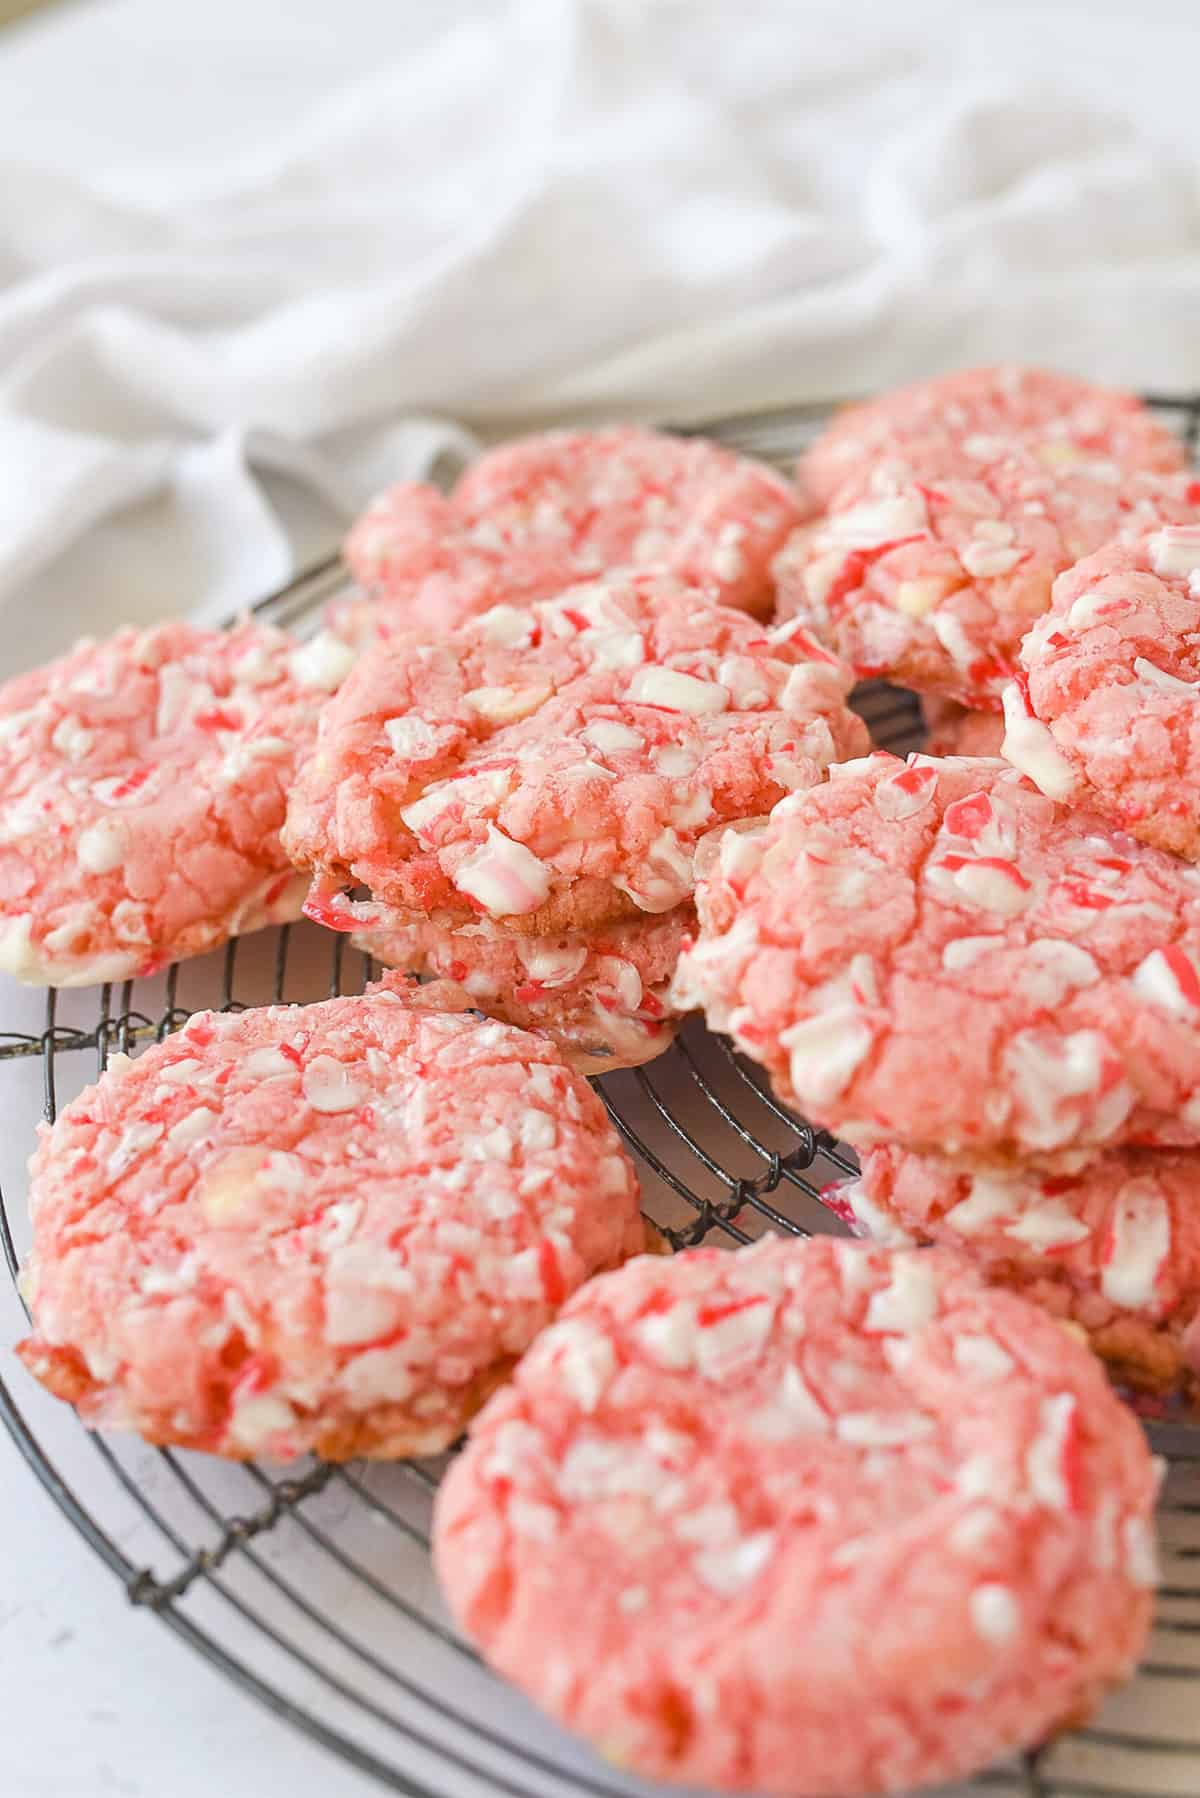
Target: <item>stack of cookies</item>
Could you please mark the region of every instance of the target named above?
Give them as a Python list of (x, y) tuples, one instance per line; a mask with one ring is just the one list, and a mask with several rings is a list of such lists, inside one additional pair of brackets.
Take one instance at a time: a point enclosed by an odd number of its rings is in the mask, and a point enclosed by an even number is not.
[[(1150, 1626), (1156, 1465), (1091, 1353), (1007, 1284), (1077, 1322), (1108, 1359), (1163, 1391), (1196, 1364), (1191, 1162), (1200, 1141), (1200, 879), (1190, 864), (1191, 789), (1156, 807), (1170, 762), (1186, 787), (1194, 499), (1174, 446), (1133, 402), (1046, 376), (988, 375), (849, 415), (807, 462), (800, 488), (718, 446), (629, 429), (528, 439), (485, 456), (448, 497), (408, 484), (370, 508), (347, 547), (364, 590), (305, 645), (248, 623), (220, 636), (174, 625), (90, 645), (0, 691), (0, 966), (52, 985), (124, 980), (301, 909), (396, 968), (363, 996), (193, 1018), (132, 1061), (123, 1055), (45, 1131), (32, 1163), (26, 1367), (91, 1423), (234, 1458), (435, 1454), (481, 1413), (438, 1498), (434, 1556), (453, 1613), (498, 1669), (614, 1761), (659, 1778), (838, 1797), (954, 1778), (1084, 1716), (1135, 1665)], [(784, 1096), (865, 1149), (863, 1177), (833, 1201), (877, 1243), (780, 1241), (666, 1257), (640, 1216), (636, 1172), (581, 1069), (647, 1060), (693, 1004), (767, 1066)], [(888, 672), (991, 723), (1004, 694), (1010, 761), (874, 755), (847, 698), (855, 672)], [(1007, 691), (1013, 655), (1062, 568), (1116, 536), (1020, 648), (1028, 679)]]
[(800, 480), (829, 510), (797, 532), (780, 561), (782, 608), (825, 636), (864, 674), (887, 674), (919, 691), (935, 752), (901, 762), (883, 754), (832, 771), (829, 785), (778, 806), (764, 834), (726, 843), (699, 898), (703, 928), (675, 989), (769, 1068), (783, 1095), (861, 1150), (862, 1177), (826, 1196), (854, 1228), (884, 1243), (943, 1243), (1080, 1328), (1124, 1383), (1155, 1395), (1192, 1391), (1200, 1378), (1200, 1238), (1191, 1186), (1200, 1172), (1200, 642), (1200, 484), (1180, 468), (1182, 449), (1134, 400), (1051, 375), (999, 370), (952, 377), (845, 413), (805, 459)]

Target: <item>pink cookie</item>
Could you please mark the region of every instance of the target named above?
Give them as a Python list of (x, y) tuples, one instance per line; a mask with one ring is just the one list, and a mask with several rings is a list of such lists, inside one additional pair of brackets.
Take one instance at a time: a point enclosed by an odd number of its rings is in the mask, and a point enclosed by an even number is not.
[(1162, 521), (1187, 523), (1200, 518), (1200, 483), (1190, 477), (1127, 472), (1112, 460), (1051, 471), (1024, 449), (990, 461), (957, 443), (937, 443), (907, 461), (882, 462), (841, 488), (826, 517), (797, 531), (776, 562), (780, 615), (799, 617), (862, 676), (882, 675), (922, 691), (941, 692), (975, 707), (997, 709), (1023, 637), (1049, 605), (1053, 579), (1078, 559), (1113, 539), (1136, 536)]
[(352, 571), (373, 599), (400, 611), (405, 628), (444, 629), (499, 602), (527, 603), (620, 567), (657, 568), (706, 587), (722, 602), (761, 616), (770, 611), (774, 595), (770, 563), (801, 515), (791, 485), (768, 467), (701, 438), (678, 438), (628, 425), (594, 432), (558, 432), (515, 440), (487, 453), (464, 473), (450, 498), (419, 484), (402, 484), (381, 495), (352, 529), (344, 550)]
[(1030, 1170), (967, 1172), (934, 1158), (881, 1147), (864, 1155), (861, 1178), (833, 1189), (832, 1198), (862, 1234), (893, 1247), (907, 1241), (943, 1244), (965, 1253), (981, 1273), (1083, 1327), (1091, 1346), (1122, 1381), (1153, 1393), (1195, 1388), (1200, 1370), (1200, 1157), (1195, 1150), (1115, 1150), (1073, 1175), (1049, 1175)]
[(638, 1260), (581, 1291), (480, 1416), (441, 1488), (435, 1512), (434, 1559), (454, 1615), (497, 1669), (621, 1768), (694, 1786), (837, 1798), (849, 1793), (893, 1793), (965, 1774), (1080, 1719), (1133, 1668), (1147, 1635), (1155, 1570), (1152, 1518), (1157, 1473), (1136, 1422), (1109, 1390), (1097, 1361), (1040, 1311), (983, 1283), (961, 1259), (932, 1251), (892, 1254), (829, 1238)]
[[(695, 928), (695, 909), (686, 904), (662, 916), (616, 924), (588, 933), (550, 937), (514, 936), (484, 920), (452, 931), (425, 920), (399, 921), (383, 907), (346, 907), (365, 915), (351, 940), (375, 960), (420, 979), (422, 985), (408, 988), (415, 1004), (441, 1010), (475, 1009), (519, 1028), (546, 1033), (562, 1050), (567, 1063), (591, 1074), (640, 1065), (665, 1052), (673, 1039), (680, 1017), (670, 1002), (669, 985), (681, 948)], [(389, 984), (404, 992), (407, 986), (395, 976)]]
[(878, 398), (844, 408), (801, 461), (798, 473), (802, 495), (808, 507), (827, 506), (845, 482), (866, 472), (884, 457), (911, 455), (917, 445), (955, 444), (980, 463), (1002, 458), (1015, 449), (1027, 450), (1049, 473), (1058, 474), (1096, 460), (1114, 461), (1122, 471), (1174, 472), (1186, 465), (1182, 442), (1131, 393), (1103, 388), (1061, 373), (1010, 365), (963, 370), (897, 389)]
[(86, 640), (54, 663), (8, 682), (0, 692), (0, 968), (26, 981), (64, 986), (119, 980), (153, 971), (168, 960), (203, 952), (233, 935), (298, 916), (304, 889), (281, 849), (279, 832), (299, 759), (315, 738), (317, 713), (353, 660), (344, 646), (325, 635), (300, 647), (278, 631), (247, 622), (224, 634), (174, 622), (143, 631), (129, 629), (102, 643)]
[(1088, 814), (1059, 807), (998, 761), (877, 755), (833, 770), (826, 785), (781, 804), (764, 833), (723, 840), (718, 867), (698, 889), (700, 939), (681, 959), (675, 985), (677, 1003), (703, 1005), (710, 1023), (768, 1068), (783, 1097), (855, 1144), (886, 1142), (975, 1162), (1033, 1158), (1045, 1165), (1076, 1165), (1108, 1144), (1200, 1144), (1200, 873)]
[(32, 1163), (33, 1254), (23, 1276), (35, 1330), (19, 1351), (30, 1371), (93, 1425), (135, 1429), (148, 1439), (235, 1456), (402, 1456), (442, 1450), (576, 1286), (645, 1246), (634, 1174), (600, 1101), (545, 1040), (489, 1022), (424, 1013), (386, 992), (308, 1006), (198, 1015), (132, 1063), (123, 1056), (46, 1131)]
[(341, 886), (363, 883), (380, 903), (457, 925), (485, 916), (518, 933), (548, 935), (592, 929), (623, 916), (668, 912), (692, 896), (694, 847), (715, 824), (768, 810), (784, 793), (820, 780), (828, 763), (865, 743), (865, 728), (844, 706), (849, 674), (798, 628), (773, 633), (668, 576), (630, 574), (524, 608), (496, 607), (438, 641), (399, 636), (365, 657), (322, 719), (319, 740), (292, 795), (285, 837), (290, 854), (316, 875), (309, 913), (327, 922), (330, 897)]
[(1006, 755), (1048, 794), (1091, 806), (1138, 838), (1193, 861), (1200, 860), (1200, 526), (1167, 526), (1130, 546), (1112, 545), (1080, 562), (1055, 583), (1053, 609), (1028, 635), (1019, 657), (1026, 674), (1005, 693)]
[(936, 757), (959, 756), (990, 758), (1000, 758), (1005, 729), (1004, 718), (998, 712), (972, 710), (936, 695), (926, 695), (921, 700), (921, 712), (928, 734), (924, 747), (927, 754)]

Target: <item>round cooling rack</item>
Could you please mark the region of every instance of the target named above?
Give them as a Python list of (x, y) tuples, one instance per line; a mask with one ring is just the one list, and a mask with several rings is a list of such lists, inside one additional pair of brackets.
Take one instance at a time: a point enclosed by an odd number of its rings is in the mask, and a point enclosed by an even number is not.
[[(443, 1462), (247, 1467), (86, 1431), (17, 1367), (11, 1385), (0, 1381), (0, 1415), (35, 1476), (124, 1587), (128, 1601), (157, 1617), (245, 1691), (386, 1788), (418, 1798), (647, 1798), (652, 1789), (611, 1769), (549, 1724), (489, 1674), (451, 1625), (433, 1580), (428, 1549), (431, 1504)], [(675, 1244), (744, 1242), (772, 1230), (798, 1234), (841, 1229), (816, 1199), (822, 1185), (855, 1167), (851, 1154), (779, 1105), (756, 1070), (692, 1019), (669, 1052), (645, 1068), (602, 1077), (598, 1088), (638, 1162), (647, 1212)], [(24, 1170), (38, 1116), (50, 1118), (120, 1050), (130, 1052), (169, 1033), (195, 1009), (306, 1001), (360, 989), (375, 970), (343, 940), (306, 923), (254, 935), (148, 980), (48, 995), (8, 986), (0, 1062), (0, 1241), (14, 1284), (1, 1295), (9, 1343), (24, 1326), (16, 1279), (28, 1239)], [(1200, 1791), (1200, 1429), (1158, 1426), (1150, 1432), (1171, 1464), (1160, 1509), (1165, 1573), (1148, 1661), (1090, 1724), (1038, 1753), (991, 1770), (953, 1791), (1011, 1798), (1195, 1798)], [(815, 410), (725, 420), (707, 429), (730, 445), (786, 464), (822, 420)], [(913, 697), (875, 684), (856, 696), (877, 743), (904, 751), (920, 739)], [(300, 625), (347, 583), (334, 559), (264, 601), (257, 610), (280, 624)], [(1150, 400), (1194, 448), (1200, 431), (1200, 396)]]

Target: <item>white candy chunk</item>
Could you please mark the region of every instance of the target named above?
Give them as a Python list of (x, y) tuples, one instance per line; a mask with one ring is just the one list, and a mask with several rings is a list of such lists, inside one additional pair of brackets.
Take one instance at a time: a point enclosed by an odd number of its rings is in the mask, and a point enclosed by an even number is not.
[(384, 733), (394, 753), (406, 759), (419, 759), (434, 755), (447, 734), (444, 729), (432, 726), (424, 719), (413, 713), (386, 720), (383, 725)]
[(155, 722), (155, 735), (161, 737), (176, 729), (192, 711), (200, 709), (214, 701), (213, 689), (206, 683), (192, 680), (183, 668), (173, 663), (166, 663), (159, 670), (158, 693)]
[(224, 1226), (240, 1215), (253, 1210), (257, 1202), (259, 1184), (264, 1166), (268, 1158), (265, 1151), (247, 1146), (232, 1148), (210, 1164), (197, 1183), (193, 1195), (207, 1221), (214, 1226)]
[(528, 646), (532, 640), (534, 625), (533, 615), (527, 610), (507, 605), (499, 605), (480, 615), (473, 622), (472, 630), (487, 642), (509, 648)]
[(627, 893), (642, 910), (659, 914), (671, 909), (692, 893), (694, 886), (694, 850), (684, 844), (675, 830), (667, 827), (649, 846), (644, 867), (629, 878), (617, 877), (613, 883)]
[(746, 1302), (708, 1322), (703, 1311), (697, 1315), (695, 1358), (699, 1370), (707, 1377), (720, 1377), (734, 1364), (758, 1357), (770, 1334), (774, 1320), (774, 1307), (763, 1297)]
[(1029, 996), (1040, 1008), (1051, 1009), (1071, 992), (1093, 985), (1100, 979), (1100, 971), (1093, 957), (1078, 945), (1055, 939), (1041, 939), (1029, 944), (1023, 958), (1022, 979)]
[(985, 462), (994, 461), (1007, 454), (1011, 446), (1010, 440), (1003, 437), (978, 433), (974, 433), (963, 439), (961, 446), (964, 454), (972, 459)]
[(971, 1378), (986, 1382), (1004, 1379), (1013, 1371), (1015, 1364), (1012, 1358), (993, 1338), (980, 1334), (962, 1333), (953, 1340), (953, 1352), (955, 1363), (959, 1370)]
[(552, 1506), (531, 1499), (520, 1493), (510, 1496), (507, 1512), (508, 1518), (515, 1533), (530, 1539), (545, 1543), (553, 1541), (559, 1532), (560, 1524), (559, 1515)]
[(478, 901), (491, 916), (523, 915), (536, 910), (544, 903), (551, 889), (551, 874), (546, 865), (523, 844), (516, 842), (489, 824), (486, 841), (461, 861), (451, 877), (456, 888)]
[(921, 1413), (881, 1412), (845, 1412), (837, 1419), (835, 1428), (838, 1438), (855, 1446), (889, 1448), (906, 1445), (926, 1438), (934, 1433), (936, 1426), (933, 1419)]
[(156, 1144), (164, 1136), (164, 1126), (160, 1123), (133, 1123), (122, 1133), (115, 1148), (107, 1158), (106, 1169), (110, 1177), (115, 1177), (126, 1169), (148, 1149)]
[(1071, 1502), (1066, 1465), (1066, 1451), (1074, 1425), (1075, 1399), (1070, 1393), (1061, 1393), (1041, 1401), (1039, 1432), (1027, 1454), (1026, 1473), (1031, 1495), (1037, 1502), (1055, 1510), (1068, 1510)]
[(694, 1308), (688, 1304), (676, 1303), (664, 1312), (648, 1315), (637, 1326), (637, 1334), (642, 1344), (661, 1365), (674, 1369), (685, 1369), (695, 1364), (698, 1330)]
[(746, 1587), (765, 1569), (774, 1551), (775, 1537), (773, 1532), (763, 1531), (743, 1539), (731, 1547), (707, 1550), (693, 1557), (692, 1567), (701, 1583), (721, 1596), (731, 1596)]
[(1200, 565), (1200, 526), (1194, 525), (1164, 526), (1148, 540), (1152, 568), (1160, 575), (1190, 576)]
[(1168, 674), (1165, 668), (1159, 668), (1152, 662), (1148, 662), (1144, 656), (1135, 656), (1133, 660), (1133, 671), (1139, 679), (1147, 682), (1150, 686), (1159, 688), (1162, 692), (1180, 694), (1189, 699), (1200, 699), (1200, 687), (1192, 681), (1180, 680), (1177, 674)]
[(298, 1071), (295, 1063), (287, 1058), (274, 1046), (266, 1046), (254, 1050), (242, 1060), (241, 1066), (244, 1072), (256, 1078), (267, 1078), (294, 1074)]
[(1001, 1219), (1008, 1217), (1020, 1206), (1019, 1186), (1011, 1177), (974, 1172), (969, 1178), (969, 1195), (946, 1213), (946, 1223), (961, 1234), (969, 1236), (985, 1232)]
[(61, 719), (51, 736), (51, 744), (57, 752), (73, 763), (78, 763), (90, 753), (94, 740), (94, 733), (83, 726), (73, 717), (68, 716)]
[(780, 1036), (781, 1045), (788, 1051), (791, 1084), (799, 1097), (816, 1111), (841, 1095), (872, 1048), (874, 1037), (872, 1026), (856, 1005), (841, 1005), (798, 1023)]
[(1069, 761), (1058, 745), (1048, 727), (1029, 713), (1019, 687), (1010, 682), (1004, 689), (1003, 699), (1005, 734), (1001, 747), (1002, 754), (1011, 765), (1030, 778), (1047, 797), (1059, 801), (1068, 799), (1075, 791), (1076, 777)]
[(125, 852), (124, 832), (120, 824), (114, 820), (100, 818), (81, 832), (76, 842), (76, 855), (80, 866), (88, 872), (99, 874), (111, 872), (121, 865)]
[(239, 1448), (252, 1452), (261, 1452), (268, 1443), (291, 1429), (296, 1420), (296, 1413), (287, 1401), (276, 1395), (258, 1393), (250, 1395), (237, 1404), (230, 1419), (230, 1435)]
[(641, 749), (644, 739), (638, 732), (616, 720), (596, 719), (587, 726), (582, 733), (583, 738), (601, 753)]
[(960, 617), (948, 611), (935, 611), (930, 618), (930, 628), (957, 668), (967, 670), (981, 655), (980, 646), (970, 637)]
[(821, 541), (847, 549), (871, 548), (890, 541), (919, 534), (925, 531), (927, 524), (927, 508), (922, 496), (916, 490), (862, 503), (830, 515), (821, 524)]
[(187, 1113), (167, 1131), (166, 1140), (171, 1147), (177, 1149), (199, 1141), (211, 1130), (217, 1119), (218, 1113), (210, 1107), (200, 1106)]
[(1070, 629), (1088, 629), (1107, 614), (1124, 609), (1124, 602), (1116, 595), (1099, 590), (1089, 590), (1078, 597), (1072, 604), (1064, 619), (1055, 620), (1060, 629), (1064, 623)]
[(253, 688), (269, 684), (277, 677), (277, 664), (263, 644), (255, 644), (236, 658), (232, 665), (232, 670), (235, 680), (239, 683)]
[(1005, 916), (1016, 916), (1033, 904), (1034, 892), (1013, 863), (992, 859), (964, 860), (956, 855), (952, 858), (930, 862), (926, 869), (926, 882), (948, 903), (968, 906)]
[(1035, 453), (1039, 461), (1047, 468), (1058, 469), (1075, 465), (1084, 459), (1085, 453), (1082, 448), (1064, 439), (1043, 442), (1037, 447)]
[(1121, 1533), (1125, 1556), (1126, 1573), (1136, 1586), (1152, 1589), (1158, 1585), (1160, 1577), (1155, 1540), (1150, 1526), (1140, 1517), (1130, 1517), (1125, 1522)]
[(955, 972), (967, 969), (989, 952), (1006, 947), (1006, 939), (999, 935), (977, 935), (953, 939), (944, 946), (942, 954), (942, 966), (948, 971)]
[(1004, 1059), (1016, 1090), (1016, 1095), (1026, 1115), (1025, 1124), (1031, 1141), (1039, 1148), (1054, 1148), (1071, 1138), (1075, 1128), (1074, 1118), (1063, 1110), (1067, 1100), (1098, 1096), (1109, 1051), (1107, 1041), (1095, 1031), (1079, 1031), (1061, 1036), (1029, 1030), (1017, 1033), (1004, 1052)]
[(782, 1441), (801, 1434), (828, 1433), (831, 1427), (830, 1418), (813, 1394), (797, 1367), (788, 1363), (774, 1397), (767, 1401), (749, 1420), (749, 1426), (754, 1434), (767, 1440)]
[(464, 694), (464, 703), (482, 717), (493, 723), (501, 725), (516, 722), (532, 714), (551, 697), (554, 688), (548, 683), (543, 682), (520, 687), (506, 686), (479, 687)]
[(1200, 1008), (1200, 972), (1185, 951), (1174, 945), (1165, 950), (1156, 949), (1142, 961), (1132, 976), (1132, 984), (1142, 998), (1177, 1016), (1194, 1020)]
[(1113, 1303), (1131, 1311), (1154, 1306), (1157, 1279), (1169, 1253), (1171, 1239), (1170, 1212), (1161, 1194), (1151, 1179), (1134, 1179), (1125, 1184), (1118, 1195), (1111, 1219), (1111, 1238), (1101, 1280), (1102, 1293)]
[(887, 1286), (872, 1295), (864, 1321), (864, 1327), (868, 1332), (915, 1333), (932, 1321), (937, 1309), (936, 1285), (927, 1260), (918, 1254), (896, 1256), (891, 1280)]
[(350, 1069), (331, 1055), (318, 1055), (304, 1069), (301, 1084), (304, 1097), (312, 1108), (320, 1113), (335, 1114), (356, 1109), (367, 1096), (367, 1088), (352, 1077)]
[(685, 1542), (708, 1546), (728, 1543), (738, 1535), (739, 1514), (732, 1504), (724, 1500), (717, 1500), (693, 1511), (677, 1515), (674, 1521), (674, 1530), (678, 1537)]
[(955, 582), (939, 577), (927, 577), (903, 580), (898, 584), (891, 597), (894, 608), (905, 616), (916, 619), (926, 616), (955, 588)]
[(616, 1357), (611, 1342), (588, 1324), (567, 1322), (559, 1326), (555, 1335), (558, 1378), (568, 1394), (585, 1414), (593, 1412), (608, 1386), (616, 1369)]
[(633, 1013), (641, 1003), (644, 989), (638, 970), (629, 962), (617, 956), (604, 956), (597, 959), (596, 970), (597, 984), (601, 988), (615, 995), (619, 1004), (626, 1013)]
[(962, 550), (959, 558), (964, 569), (975, 578), (994, 578), (1009, 573), (1022, 559), (1022, 552), (1018, 547), (991, 543), (985, 540), (969, 542)]
[(875, 789), (874, 804), (879, 815), (889, 821), (900, 821), (919, 814), (930, 805), (937, 791), (937, 777), (935, 769), (906, 767), (898, 773), (881, 781)]
[(1004, 1234), (1040, 1253), (1082, 1242), (1090, 1236), (1090, 1228), (1059, 1198), (1050, 1198), (1023, 1210), (1014, 1221), (1004, 1226)]
[(639, 633), (626, 630), (609, 630), (600, 635), (589, 639), (588, 649), (592, 665), (598, 669), (637, 667), (645, 661), (645, 640)]
[(338, 1258), (349, 1250), (341, 1250), (331, 1259), (325, 1294), (325, 1338), (332, 1346), (351, 1346), (372, 1342), (391, 1334), (403, 1324), (410, 1311), (410, 1305), (403, 1294), (381, 1287), (375, 1288), (351, 1278), (344, 1285), (342, 1271), (333, 1272)]
[(582, 971), (588, 956), (587, 945), (574, 943), (558, 944), (551, 940), (532, 938), (516, 938), (516, 945), (518, 958), (531, 980), (544, 987), (555, 988), (566, 985)]
[(994, 1646), (999, 1646), (1011, 1640), (1019, 1629), (1021, 1616), (1019, 1605), (1012, 1591), (1007, 1587), (997, 1583), (985, 1583), (974, 1590), (969, 1601), (972, 1625), (981, 1639)]
[(873, 1243), (889, 1248), (910, 1248), (915, 1246), (915, 1238), (900, 1226), (892, 1216), (870, 1198), (861, 1181), (848, 1181), (840, 1187), (841, 1200), (849, 1207), (853, 1217), (856, 1235), (865, 1236)]
[[(169, 1085), (180, 1084), (190, 1084), (198, 1073), (202, 1072), (205, 1064), (196, 1057), (186, 1057), (161, 1068), (158, 1075), (158, 1081)], [(112, 1063), (111, 1059), (108, 1067), (111, 1073)]]
[(727, 689), (714, 682), (706, 681), (677, 670), (652, 664), (638, 669), (629, 684), (626, 697), (630, 702), (640, 703), (698, 716), (722, 712), (728, 708), (730, 696)]
[(329, 692), (336, 691), (356, 661), (356, 651), (329, 631), (323, 630), (291, 653), (290, 670), (293, 678), (303, 687)]

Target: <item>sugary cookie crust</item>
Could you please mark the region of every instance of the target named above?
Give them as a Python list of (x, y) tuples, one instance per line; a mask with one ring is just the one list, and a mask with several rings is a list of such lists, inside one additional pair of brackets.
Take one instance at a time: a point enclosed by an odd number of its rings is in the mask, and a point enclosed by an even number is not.
[(763, 812), (786, 793), (821, 780), (829, 763), (865, 744), (866, 730), (844, 705), (850, 675), (795, 624), (773, 633), (666, 576), (633, 575), (583, 587), (527, 608), (497, 607), (436, 642), (400, 635), (364, 659), (322, 716), (317, 747), (304, 766), (292, 796), (283, 841), (295, 860), (315, 872), (309, 912), (321, 922), (338, 891), (361, 882), (381, 904), (456, 925), (485, 915), (516, 933), (543, 935), (592, 929), (624, 917), (664, 913), (691, 899), (694, 851), (703, 834), (722, 822)]
[(389, 992), (302, 1007), (201, 1015), (132, 1062), (120, 1058), (45, 1131), (32, 1164), (33, 1253), (24, 1278), (35, 1330), (18, 1351), (32, 1372), (94, 1425), (135, 1429), (148, 1439), (234, 1456), (393, 1456), (442, 1450), (579, 1283), (645, 1247), (635, 1176), (600, 1101), (546, 1040), (491, 1022), (419, 1012)]
[(298, 761), (315, 738), (317, 714), (353, 660), (346, 647), (325, 636), (301, 646), (276, 630), (246, 622), (228, 632), (205, 631), (181, 622), (122, 632), (101, 644), (86, 639), (62, 659), (7, 683), (0, 692), (0, 968), (24, 981), (65, 986), (122, 979), (151, 972), (169, 960), (202, 952), (234, 934), (298, 916), (304, 888), (281, 848), (279, 833)]
[(801, 515), (793, 488), (770, 468), (702, 438), (678, 438), (627, 425), (594, 432), (556, 432), (516, 440), (489, 451), (467, 469), (449, 498), (420, 483), (403, 483), (380, 495), (354, 527), (345, 544), (346, 560), (373, 603), (400, 617), (408, 628), (444, 630), (497, 603), (528, 603), (622, 567), (657, 568), (705, 588), (719, 601), (762, 617), (774, 602), (771, 562)]
[(710, 1022), (768, 1068), (780, 1093), (811, 1118), (861, 1146), (884, 1142), (976, 1162), (1031, 1159), (1048, 1166), (1079, 1165), (1103, 1146), (1200, 1143), (1200, 872), (1127, 836), (1097, 816), (1058, 806), (996, 761), (877, 755), (832, 769), (829, 783), (778, 806), (766, 832), (724, 839), (719, 867), (697, 890), (701, 932), (675, 977), (677, 1002), (703, 1006)]
[(1057, 1316), (1075, 1321), (1119, 1379), (1147, 1391), (1194, 1390), (1200, 1370), (1200, 1334), (1195, 1325), (1200, 1296), (1200, 1153), (1186, 1150), (1112, 1150), (1075, 1174), (1045, 1174), (1029, 1169), (970, 1171), (891, 1147), (866, 1152), (860, 1178), (832, 1189), (827, 1200), (862, 1233), (887, 1245), (930, 1241), (961, 1252), (989, 1280), (1011, 1287)]
[(434, 1560), (455, 1617), (498, 1671), (624, 1769), (689, 1785), (781, 1793), (825, 1795), (905, 1790), (961, 1775), (1088, 1714), (1107, 1687), (1131, 1672), (1149, 1624), (1155, 1472), (1137, 1423), (1109, 1391), (1098, 1363), (1051, 1320), (1008, 1293), (987, 1289), (960, 1259), (932, 1252), (888, 1254), (860, 1244), (770, 1239), (739, 1253), (710, 1250), (633, 1263), (581, 1291), (480, 1416), (437, 1495)]

